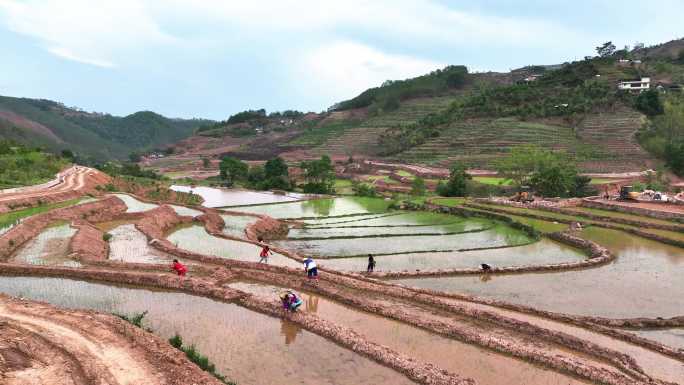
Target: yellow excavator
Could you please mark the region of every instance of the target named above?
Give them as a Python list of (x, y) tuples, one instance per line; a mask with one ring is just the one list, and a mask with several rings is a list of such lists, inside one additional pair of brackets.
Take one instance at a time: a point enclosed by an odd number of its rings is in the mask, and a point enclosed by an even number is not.
[(533, 202), (534, 200), (533, 192), (532, 192), (530, 187), (528, 186), (521, 186), (519, 190), (515, 195), (510, 198), (513, 201), (517, 202), (526, 203)]
[(638, 192), (632, 191), (633, 187), (631, 186), (623, 186), (620, 188), (620, 192), (619, 199), (621, 200), (634, 201), (638, 200), (639, 195), (641, 194)]

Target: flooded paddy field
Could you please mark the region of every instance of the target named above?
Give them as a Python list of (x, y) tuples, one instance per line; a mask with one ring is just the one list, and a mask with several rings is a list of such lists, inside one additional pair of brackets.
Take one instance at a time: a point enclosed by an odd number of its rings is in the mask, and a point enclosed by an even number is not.
[(239, 384), (339, 384), (343, 385), (412, 384), (405, 376), (354, 353), (286, 321), (269, 317), (235, 305), (186, 294), (106, 285), (82, 281), (53, 278), (0, 277), (0, 292), (18, 297), (49, 302), (60, 307), (95, 310), (129, 315), (146, 311), (145, 325), (164, 338), (169, 338), (178, 332), (189, 345), (193, 344), (216, 364), (217, 371)]
[(131, 213), (148, 211), (158, 207), (158, 205), (149, 203), (143, 202), (129, 195), (125, 194), (111, 194), (122, 200), (126, 204), (127, 208), (126, 212)]
[(108, 231), (112, 236), (109, 242), (109, 260), (126, 262), (131, 263), (171, 263), (172, 257), (152, 247), (148, 243), (147, 238), (143, 233), (136, 229), (134, 224), (115, 224), (115, 227)]
[[(207, 233), (203, 226), (195, 225), (183, 226), (170, 233), (166, 238), (178, 247), (189, 251), (206, 255), (211, 255), (223, 258), (230, 259), (253, 262), (259, 262), (259, 253), (262, 248), (250, 243), (231, 240), (215, 237)], [(280, 254), (275, 253), (267, 259), (269, 264), (298, 268), (302, 267), (301, 263)]]
[(634, 333), (644, 338), (659, 342), (667, 346), (669, 346), (675, 349), (684, 349), (684, 328), (673, 328), (671, 329), (649, 330), (631, 331)]
[(340, 198), (335, 198), (315, 199), (306, 201), (266, 205), (246, 207), (241, 207), (239, 211), (261, 214), (265, 214), (278, 219), (313, 219), (321, 217), (342, 217), (372, 214), (381, 214), (386, 212), (391, 202), (376, 198), (352, 197), (344, 197)]
[(412, 286), (450, 292), (463, 293), (526, 305), (545, 310), (581, 315), (615, 318), (654, 317), (671, 317), (681, 315), (684, 308), (684, 285), (681, 278), (684, 273), (684, 250), (630, 235), (621, 231), (590, 227), (582, 231), (582, 236), (606, 247), (617, 256), (616, 260), (608, 265), (588, 269), (549, 273), (540, 273), (494, 276), (484, 282), (478, 277), (461, 277), (405, 279), (396, 282)]
[(187, 207), (175, 205), (170, 205), (171, 208), (180, 216), (187, 216), (194, 217), (199, 216), (203, 214), (203, 212), (199, 210), (193, 209)]
[(244, 238), (245, 236), (245, 230), (249, 224), (256, 222), (258, 218), (251, 216), (229, 215), (221, 215), (221, 216), (225, 223), (225, 226), (223, 230), (223, 234)]
[[(304, 312), (314, 313), (319, 317), (354, 329), (372, 341), (389, 347), (394, 350), (422, 361), (432, 363), (443, 369), (472, 378), (479, 384), (485, 385), (512, 384), (541, 384), (567, 385), (584, 384), (585, 382), (528, 363), (517, 359), (496, 353), (452, 339), (443, 337), (406, 324), (369, 313), (363, 312), (318, 295), (309, 293), (300, 293), (304, 302), (301, 308)], [(286, 288), (256, 283), (236, 282), (228, 285), (233, 288), (258, 295), (266, 299), (275, 299)]]
[[(527, 245), (509, 248), (458, 252), (443, 252), (411, 253), (382, 256), (375, 256), (376, 264), (375, 271), (380, 272), (410, 271), (415, 270), (426, 271), (444, 269), (478, 269), (483, 262), (495, 267), (514, 267), (573, 262), (580, 261), (586, 259), (586, 255), (578, 250), (543, 237), (540, 241)], [(325, 267), (343, 271), (365, 271), (367, 266), (367, 257), (357, 257), (353, 258), (338, 258), (320, 261)]]
[(380, 237), (351, 239), (333, 239), (278, 241), (280, 246), (301, 251), (301, 252), (318, 256), (335, 257), (361, 256), (369, 254), (379, 255), (388, 254), (442, 251), (522, 245), (533, 241), (524, 232), (502, 225), (497, 225), (490, 229), (476, 232), (438, 236), (412, 235), (397, 237)]
[(32, 239), (25, 244), (10, 258), (10, 262), (39, 265), (47, 265), (77, 267), (82, 265), (78, 262), (68, 257), (70, 239), (76, 234), (76, 229), (72, 228), (69, 223), (58, 223), (45, 229), (36, 237)]
[(258, 191), (229, 189), (206, 187), (201, 186), (195, 187), (176, 185), (170, 187), (173, 191), (184, 192), (191, 192), (200, 196), (204, 199), (203, 206), (212, 208), (274, 203), (283, 202), (290, 202), (302, 199), (302, 195), (294, 193), (288, 193), (285, 195), (281, 195), (266, 191)]

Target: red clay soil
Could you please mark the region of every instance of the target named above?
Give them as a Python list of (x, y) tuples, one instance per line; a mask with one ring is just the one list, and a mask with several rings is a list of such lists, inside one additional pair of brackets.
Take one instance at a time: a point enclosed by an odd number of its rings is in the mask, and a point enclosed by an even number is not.
[(5, 259), (27, 241), (33, 238), (50, 225), (59, 221), (63, 221), (86, 220), (90, 222), (97, 222), (110, 221), (122, 214), (128, 209), (125, 203), (115, 196), (111, 196), (104, 199), (97, 201), (69, 207), (53, 210), (46, 213), (36, 215), (28, 218), (10, 230), (0, 238), (0, 259)]
[[(173, 255), (199, 262), (206, 267), (204, 274), (194, 275), (180, 283), (168, 270), (168, 266), (150, 265), (144, 271), (139, 264), (118, 263), (110, 266), (104, 261), (94, 262), (99, 267), (70, 268), (7, 264), (0, 264), (0, 272), (5, 274), (67, 277), (172, 289), (232, 302), (269, 315), (288, 318), (302, 327), (403, 373), (416, 382), (424, 384), (468, 384), (472, 382), (428, 364), (415, 361), (385, 347), (372, 343), (351, 329), (339, 326), (310, 314), (283, 314), (276, 301), (264, 301), (243, 292), (224, 287), (223, 283), (243, 277), (258, 277), (266, 282), (312, 291), (362, 310), (415, 326), (437, 334), (537, 363), (557, 371), (571, 374), (599, 383), (619, 385), (626, 384), (665, 384), (661, 381), (651, 379), (652, 373), (640, 365), (642, 357), (633, 357), (615, 349), (612, 343), (594, 343), (592, 338), (581, 339), (572, 335), (563, 325), (575, 325), (598, 335), (607, 335), (663, 355), (658, 364), (673, 366), (666, 355), (684, 362), (684, 355), (655, 342), (630, 337), (624, 333), (602, 325), (602, 319), (556, 314), (499, 302), (404, 287), (353, 274), (322, 270), (320, 281), (310, 282), (296, 269), (212, 257), (181, 250), (164, 238), (164, 233), (178, 225), (190, 221), (190, 217), (180, 217), (167, 205), (137, 215), (137, 228), (153, 241), (152, 246)], [(111, 196), (112, 211), (95, 215), (77, 206), (58, 210), (31, 218), (17, 227), (36, 236), (35, 228), (58, 217), (66, 217), (70, 220), (105, 221), (127, 217), (123, 202)], [(200, 218), (208, 232), (224, 238), (235, 239), (220, 233), (223, 220), (212, 210), (202, 210), (206, 213)], [(561, 237), (560, 241), (590, 250), (593, 255), (604, 256), (601, 250), (568, 235)], [(85, 242), (102, 234), (83, 229), (87, 227), (77, 222)], [(623, 320), (624, 324), (653, 326), (661, 324), (651, 320)], [(266, 221), (263, 230), (278, 229), (280, 222), (268, 217), (259, 217)], [(72, 244), (72, 250), (96, 254), (103, 250)], [(302, 258), (296, 253), (274, 247), (276, 252), (297, 260)], [(0, 252), (12, 234), (15, 228), (0, 238)], [(544, 323), (532, 322), (525, 314), (535, 314)], [(668, 325), (678, 323), (679, 319), (670, 319)], [(41, 220), (31, 224), (30, 220), (43, 216)], [(519, 313), (503, 313), (500, 308)], [(617, 320), (615, 326), (623, 325)]]
[(17, 192), (0, 194), (0, 213), (8, 212), (19, 208), (36, 206), (40, 204), (60, 202), (77, 198), (87, 194), (100, 195), (101, 193), (95, 187), (108, 183), (111, 177), (97, 170), (80, 166), (75, 166), (58, 174), (59, 183), (55, 185), (44, 188), (32, 189)]
[(88, 311), (62, 310), (46, 304), (10, 298), (0, 294), (0, 382), (9, 385), (60, 385), (64, 384), (83, 385), (93, 384), (122, 385), (155, 385), (222, 384), (189, 361), (184, 354), (161, 339), (114, 316)]
[(76, 228), (77, 232), (71, 239), (69, 249), (81, 262), (89, 261), (101, 261), (107, 259), (109, 249), (108, 242), (104, 240), (104, 234), (101, 230), (87, 222), (82, 220), (77, 220), (72, 223), (72, 227)]

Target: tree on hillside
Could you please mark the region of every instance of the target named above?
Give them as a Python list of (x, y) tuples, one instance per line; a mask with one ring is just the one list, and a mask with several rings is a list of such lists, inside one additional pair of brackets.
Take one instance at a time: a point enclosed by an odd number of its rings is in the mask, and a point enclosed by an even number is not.
[(335, 174), (331, 159), (328, 155), (323, 155), (320, 160), (303, 161), (300, 166), (304, 173), (304, 177), (307, 183), (303, 187), (304, 193), (332, 194), (334, 191)]
[(615, 51), (616, 50), (616, 46), (611, 42), (613, 41), (609, 41), (604, 43), (600, 46), (595, 48), (597, 52), (600, 57), (608, 57), (612, 55)]
[(210, 164), (210, 159), (205, 157), (203, 157), (202, 160), (203, 168), (209, 168)]
[(497, 169), (500, 175), (512, 180), (519, 186), (528, 185), (532, 186), (536, 192), (544, 196), (554, 197), (559, 196), (564, 197), (570, 195), (575, 195), (586, 191), (589, 181), (584, 178), (580, 178), (574, 161), (565, 154), (550, 151), (533, 145), (514, 147), (508, 156), (499, 161)]
[(426, 191), (426, 187), (424, 179), (418, 176), (417, 176), (413, 179), (412, 184), (411, 195), (416, 196), (420, 196), (425, 195)]
[(664, 112), (663, 102), (660, 99), (659, 92), (655, 90), (649, 90), (639, 94), (635, 101), (635, 108), (641, 112), (649, 116), (653, 116), (661, 114)]
[(666, 145), (665, 152), (666, 165), (678, 176), (684, 176), (684, 138), (679, 140), (670, 142)]
[(232, 157), (224, 157), (221, 161), (219, 166), (220, 174), (220, 178), (225, 181), (228, 186), (232, 186), (237, 180), (241, 180), (246, 178), (248, 174), (248, 165), (240, 160)]
[(260, 188), (264, 190), (273, 189), (281, 189), (286, 190), (290, 189), (288, 166), (282, 158), (278, 157), (267, 161), (264, 166), (264, 176), (265, 180), (260, 184)]
[(467, 172), (465, 166), (460, 163), (454, 163), (451, 168), (449, 180), (446, 183), (440, 182), (437, 187), (437, 193), (441, 196), (453, 197), (456, 196), (467, 196), (467, 181), (472, 178)]
[(497, 163), (496, 168), (499, 175), (511, 180), (518, 186), (528, 185), (532, 174), (537, 170), (537, 166), (542, 162), (545, 155), (543, 150), (540, 147), (533, 145), (522, 146), (514, 147), (508, 155)]
[(72, 161), (75, 157), (74, 153), (70, 150), (69, 149), (65, 149), (61, 151), (61, 155), (62, 157)]
[(563, 158), (550, 157), (547, 161), (540, 164), (539, 167), (531, 177), (530, 184), (538, 194), (548, 197), (564, 197), (568, 195), (570, 191), (574, 190), (577, 173), (577, 171), (573, 164), (566, 162)]

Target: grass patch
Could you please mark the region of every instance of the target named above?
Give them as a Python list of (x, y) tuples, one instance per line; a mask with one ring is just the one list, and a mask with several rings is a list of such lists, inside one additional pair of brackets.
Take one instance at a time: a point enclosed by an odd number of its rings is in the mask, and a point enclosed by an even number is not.
[(79, 198), (52, 204), (41, 205), (11, 212), (3, 214), (0, 214), (0, 228), (3, 228), (15, 225), (22, 219), (58, 208), (68, 207), (77, 204), (84, 198)]
[(475, 176), (477, 177), (473, 177), (473, 180), (479, 183), (489, 185), (504, 186), (508, 186), (512, 185), (513, 181), (512, 180), (499, 177), (489, 177)]
[(400, 170), (396, 171), (396, 174), (403, 177), (414, 178), (415, 176), (409, 172), (404, 170)]
[(590, 182), (591, 185), (605, 184), (614, 182), (618, 181), (614, 179), (602, 178), (592, 178)]
[(334, 185), (335, 190), (336, 194), (353, 194), (352, 183), (352, 181), (347, 179), (336, 179)]
[(435, 198), (431, 200), (435, 204), (441, 205), (449, 207), (454, 207), (459, 206), (465, 203), (466, 202), (466, 198), (460, 197), (442, 197), (438, 198)]
[(203, 370), (209, 373), (225, 384), (230, 385), (237, 385), (235, 382), (227, 380), (224, 376), (216, 372), (215, 365), (205, 356), (198, 351), (194, 345), (187, 346), (183, 346), (183, 341), (180, 335), (177, 334), (168, 341), (172, 346), (185, 353), (187, 358)]
[[(201, 354), (194, 345), (188, 347), (184, 347), (182, 338), (177, 334), (168, 340), (171, 345), (185, 353), (187, 358), (203, 370), (209, 373), (225, 384), (230, 385), (237, 385), (235, 382), (229, 381), (222, 375), (216, 372), (215, 365), (209, 361), (208, 357)], [(148, 312), (149, 311), (144, 311), (144, 312), (127, 315), (112, 313), (116, 316), (130, 323), (131, 324), (148, 332), (152, 332), (152, 329), (144, 327), (144, 319)]]

